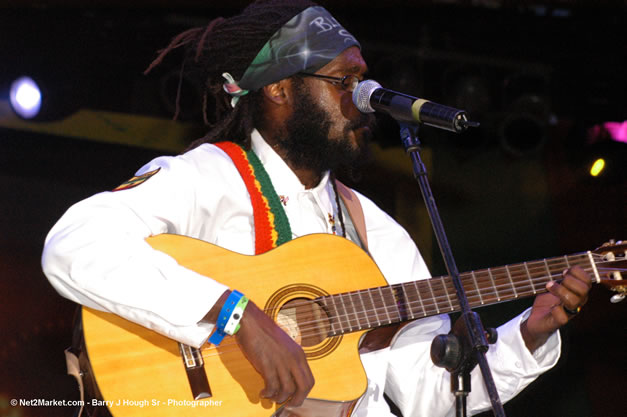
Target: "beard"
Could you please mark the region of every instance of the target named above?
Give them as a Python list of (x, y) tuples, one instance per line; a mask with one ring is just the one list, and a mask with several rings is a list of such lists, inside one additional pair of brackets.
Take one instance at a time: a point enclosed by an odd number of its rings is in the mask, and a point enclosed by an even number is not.
[[(285, 129), (278, 139), (279, 144), (286, 154), (287, 158), (294, 168), (309, 169), (320, 174), (328, 170), (334, 170), (342, 168), (352, 168), (354, 164), (366, 160), (368, 153), (368, 144), (374, 125), (374, 116), (360, 113), (360, 119), (346, 124), (342, 130), (342, 134), (338, 137), (330, 137), (332, 119), (328, 112), (319, 105), (312, 97), (302, 79), (294, 76), (295, 98), (295, 105), (291, 116), (286, 120)], [(361, 127), (371, 127), (363, 135), (363, 140), (358, 140), (354, 145), (349, 136), (350, 132)]]

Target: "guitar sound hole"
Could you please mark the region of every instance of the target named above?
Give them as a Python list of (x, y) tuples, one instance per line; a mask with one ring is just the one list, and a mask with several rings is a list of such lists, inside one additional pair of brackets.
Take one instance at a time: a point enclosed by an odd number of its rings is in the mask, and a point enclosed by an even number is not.
[(279, 326), (298, 343), (303, 347), (309, 347), (317, 345), (326, 339), (330, 330), (330, 326), (328, 318), (325, 311), (314, 301), (301, 298), (296, 298), (284, 304), (279, 311), (276, 321)]

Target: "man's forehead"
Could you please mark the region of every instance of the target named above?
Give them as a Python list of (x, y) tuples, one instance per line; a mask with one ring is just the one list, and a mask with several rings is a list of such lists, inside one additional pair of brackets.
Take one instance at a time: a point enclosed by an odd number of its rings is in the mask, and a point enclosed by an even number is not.
[(368, 71), (367, 65), (358, 47), (353, 46), (353, 47), (348, 48), (332, 60), (318, 71), (319, 74), (326, 74), (331, 72), (354, 73), (364, 73)]

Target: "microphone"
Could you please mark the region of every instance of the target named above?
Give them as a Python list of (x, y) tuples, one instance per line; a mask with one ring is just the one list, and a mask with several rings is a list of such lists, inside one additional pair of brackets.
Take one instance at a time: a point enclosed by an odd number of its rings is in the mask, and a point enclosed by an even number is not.
[(463, 131), (470, 127), (477, 127), (480, 123), (468, 121), (465, 111), (442, 105), (426, 100), (383, 88), (379, 83), (373, 80), (364, 80), (357, 85), (352, 94), (353, 104), (363, 113), (371, 113), (377, 111), (381, 111), (388, 114), (398, 121), (420, 123), (458, 133)]

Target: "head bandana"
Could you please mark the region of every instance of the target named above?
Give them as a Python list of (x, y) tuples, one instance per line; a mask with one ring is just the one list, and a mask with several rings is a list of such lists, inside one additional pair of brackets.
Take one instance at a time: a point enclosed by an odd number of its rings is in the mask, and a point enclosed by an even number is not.
[(224, 78), (228, 81), (224, 84), (224, 91), (233, 96), (232, 105), (234, 106), (238, 98), (246, 94), (250, 91), (255, 91), (264, 86), (289, 77), (299, 72), (315, 72), (331, 61), (346, 49), (352, 46), (360, 47), (359, 42), (331, 16), (329, 12), (322, 7), (316, 6), (307, 9), (292, 18), (269, 39), (246, 70), (240, 81), (236, 82), (229, 73), (223, 73)]

